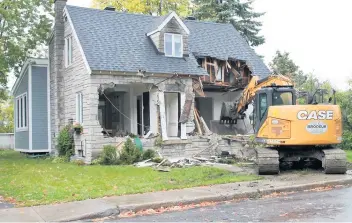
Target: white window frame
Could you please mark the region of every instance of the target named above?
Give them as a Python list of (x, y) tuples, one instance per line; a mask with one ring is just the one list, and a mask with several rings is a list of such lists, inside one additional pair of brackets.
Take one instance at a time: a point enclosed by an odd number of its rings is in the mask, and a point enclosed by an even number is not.
[[(28, 96), (27, 92), (17, 96), (15, 99), (15, 126), (16, 132), (27, 131), (28, 131), (28, 127), (29, 119), (28, 121), (29, 115), (28, 113), (29, 109), (28, 101)], [(21, 103), (21, 99), (22, 101), (22, 106)], [(26, 104), (26, 106), (23, 105)], [(18, 113), (19, 111), (20, 113), (20, 114)], [(22, 119), (22, 124), (21, 122)]]
[(76, 122), (80, 123), (82, 126), (83, 122), (83, 94), (81, 92), (77, 92), (79, 93), (76, 93)]
[[(170, 57), (175, 57), (182, 58), (183, 56), (183, 36), (180, 34), (168, 33), (164, 33), (164, 50), (165, 56)], [(180, 36), (181, 42), (181, 56), (176, 56), (175, 53), (175, 42), (174, 37), (176, 36)], [(167, 55), (166, 52), (166, 35), (171, 35), (172, 37), (172, 53), (171, 55)]]
[(65, 46), (64, 53), (65, 57), (64, 55), (65, 61), (65, 67), (69, 67), (72, 63), (73, 52), (72, 51), (72, 36), (69, 36), (65, 38)]

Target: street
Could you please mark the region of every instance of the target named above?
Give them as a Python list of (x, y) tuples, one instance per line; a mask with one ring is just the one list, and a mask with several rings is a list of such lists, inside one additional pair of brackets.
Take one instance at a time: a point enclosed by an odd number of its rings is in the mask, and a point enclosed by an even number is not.
[(283, 196), (271, 198), (263, 198), (256, 200), (248, 200), (232, 203), (225, 203), (213, 206), (191, 209), (180, 212), (170, 212), (157, 215), (138, 216), (131, 218), (122, 218), (106, 219), (103, 221), (134, 222), (185, 222), (234, 221), (246, 222), (251, 221), (271, 221), (275, 222), (294, 221), (313, 221), (317, 222), (336, 221), (352, 221), (352, 188), (339, 188), (339, 189), (317, 192), (300, 192)]

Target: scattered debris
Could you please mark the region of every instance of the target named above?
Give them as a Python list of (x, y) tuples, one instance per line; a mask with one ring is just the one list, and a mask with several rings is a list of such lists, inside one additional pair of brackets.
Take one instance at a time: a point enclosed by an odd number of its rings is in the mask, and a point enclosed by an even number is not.
[(213, 156), (210, 158), (206, 158), (198, 156), (191, 158), (179, 157), (181, 158), (171, 158), (167, 159), (165, 158), (163, 159), (159, 157), (139, 162), (134, 164), (137, 167), (154, 167), (155, 170), (164, 172), (168, 172), (173, 168), (184, 168), (194, 166), (200, 166), (202, 165), (207, 166), (222, 165), (226, 166), (230, 168), (233, 167), (234, 160), (228, 159), (227, 158), (225, 162), (224, 160), (226, 159)]
[(149, 159), (144, 161), (143, 161), (133, 164), (137, 167), (147, 167), (154, 166), (156, 163), (151, 160), (153, 159)]
[(159, 166), (155, 168), (157, 170), (161, 172), (170, 172), (171, 170), (171, 168), (167, 166)]

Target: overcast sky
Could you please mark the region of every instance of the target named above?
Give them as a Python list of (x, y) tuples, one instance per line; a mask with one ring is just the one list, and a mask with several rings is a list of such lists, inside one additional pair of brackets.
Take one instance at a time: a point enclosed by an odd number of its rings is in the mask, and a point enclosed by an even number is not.
[[(256, 48), (257, 52), (265, 57), (265, 62), (268, 63), (273, 57), (276, 50), (286, 51), (290, 53), (294, 61), (306, 72), (313, 72), (322, 80), (329, 79), (336, 88), (347, 88), (347, 79), (352, 76), (352, 32), (351, 27), (352, 15), (351, 11), (352, 7), (352, 0), (267, 0), (255, 0), (254, 7), (257, 12), (267, 12), (261, 19), (263, 22), (262, 33), (266, 39), (266, 43)], [(68, 0), (68, 4), (77, 5), (87, 7), (91, 6), (91, 0)]]

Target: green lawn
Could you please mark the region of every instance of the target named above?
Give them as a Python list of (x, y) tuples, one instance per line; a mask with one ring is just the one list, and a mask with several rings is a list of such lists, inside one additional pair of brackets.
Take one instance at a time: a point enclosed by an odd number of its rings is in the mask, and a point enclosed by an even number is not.
[(18, 206), (27, 206), (54, 203), (116, 195), (130, 194), (173, 189), (224, 183), (254, 180), (259, 179), (259, 176), (249, 175), (234, 175), (233, 173), (218, 169), (209, 167), (195, 167), (179, 169), (174, 169), (170, 172), (159, 172), (149, 168), (138, 168), (130, 166), (79, 166), (75, 164), (67, 163), (53, 164), (50, 159), (39, 159), (27, 158), (23, 155), (13, 151), (8, 151), (0, 150), (0, 196), (2, 196), (7, 200), (13, 202)]
[(352, 162), (352, 150), (345, 150), (347, 155), (347, 160), (350, 162)]

